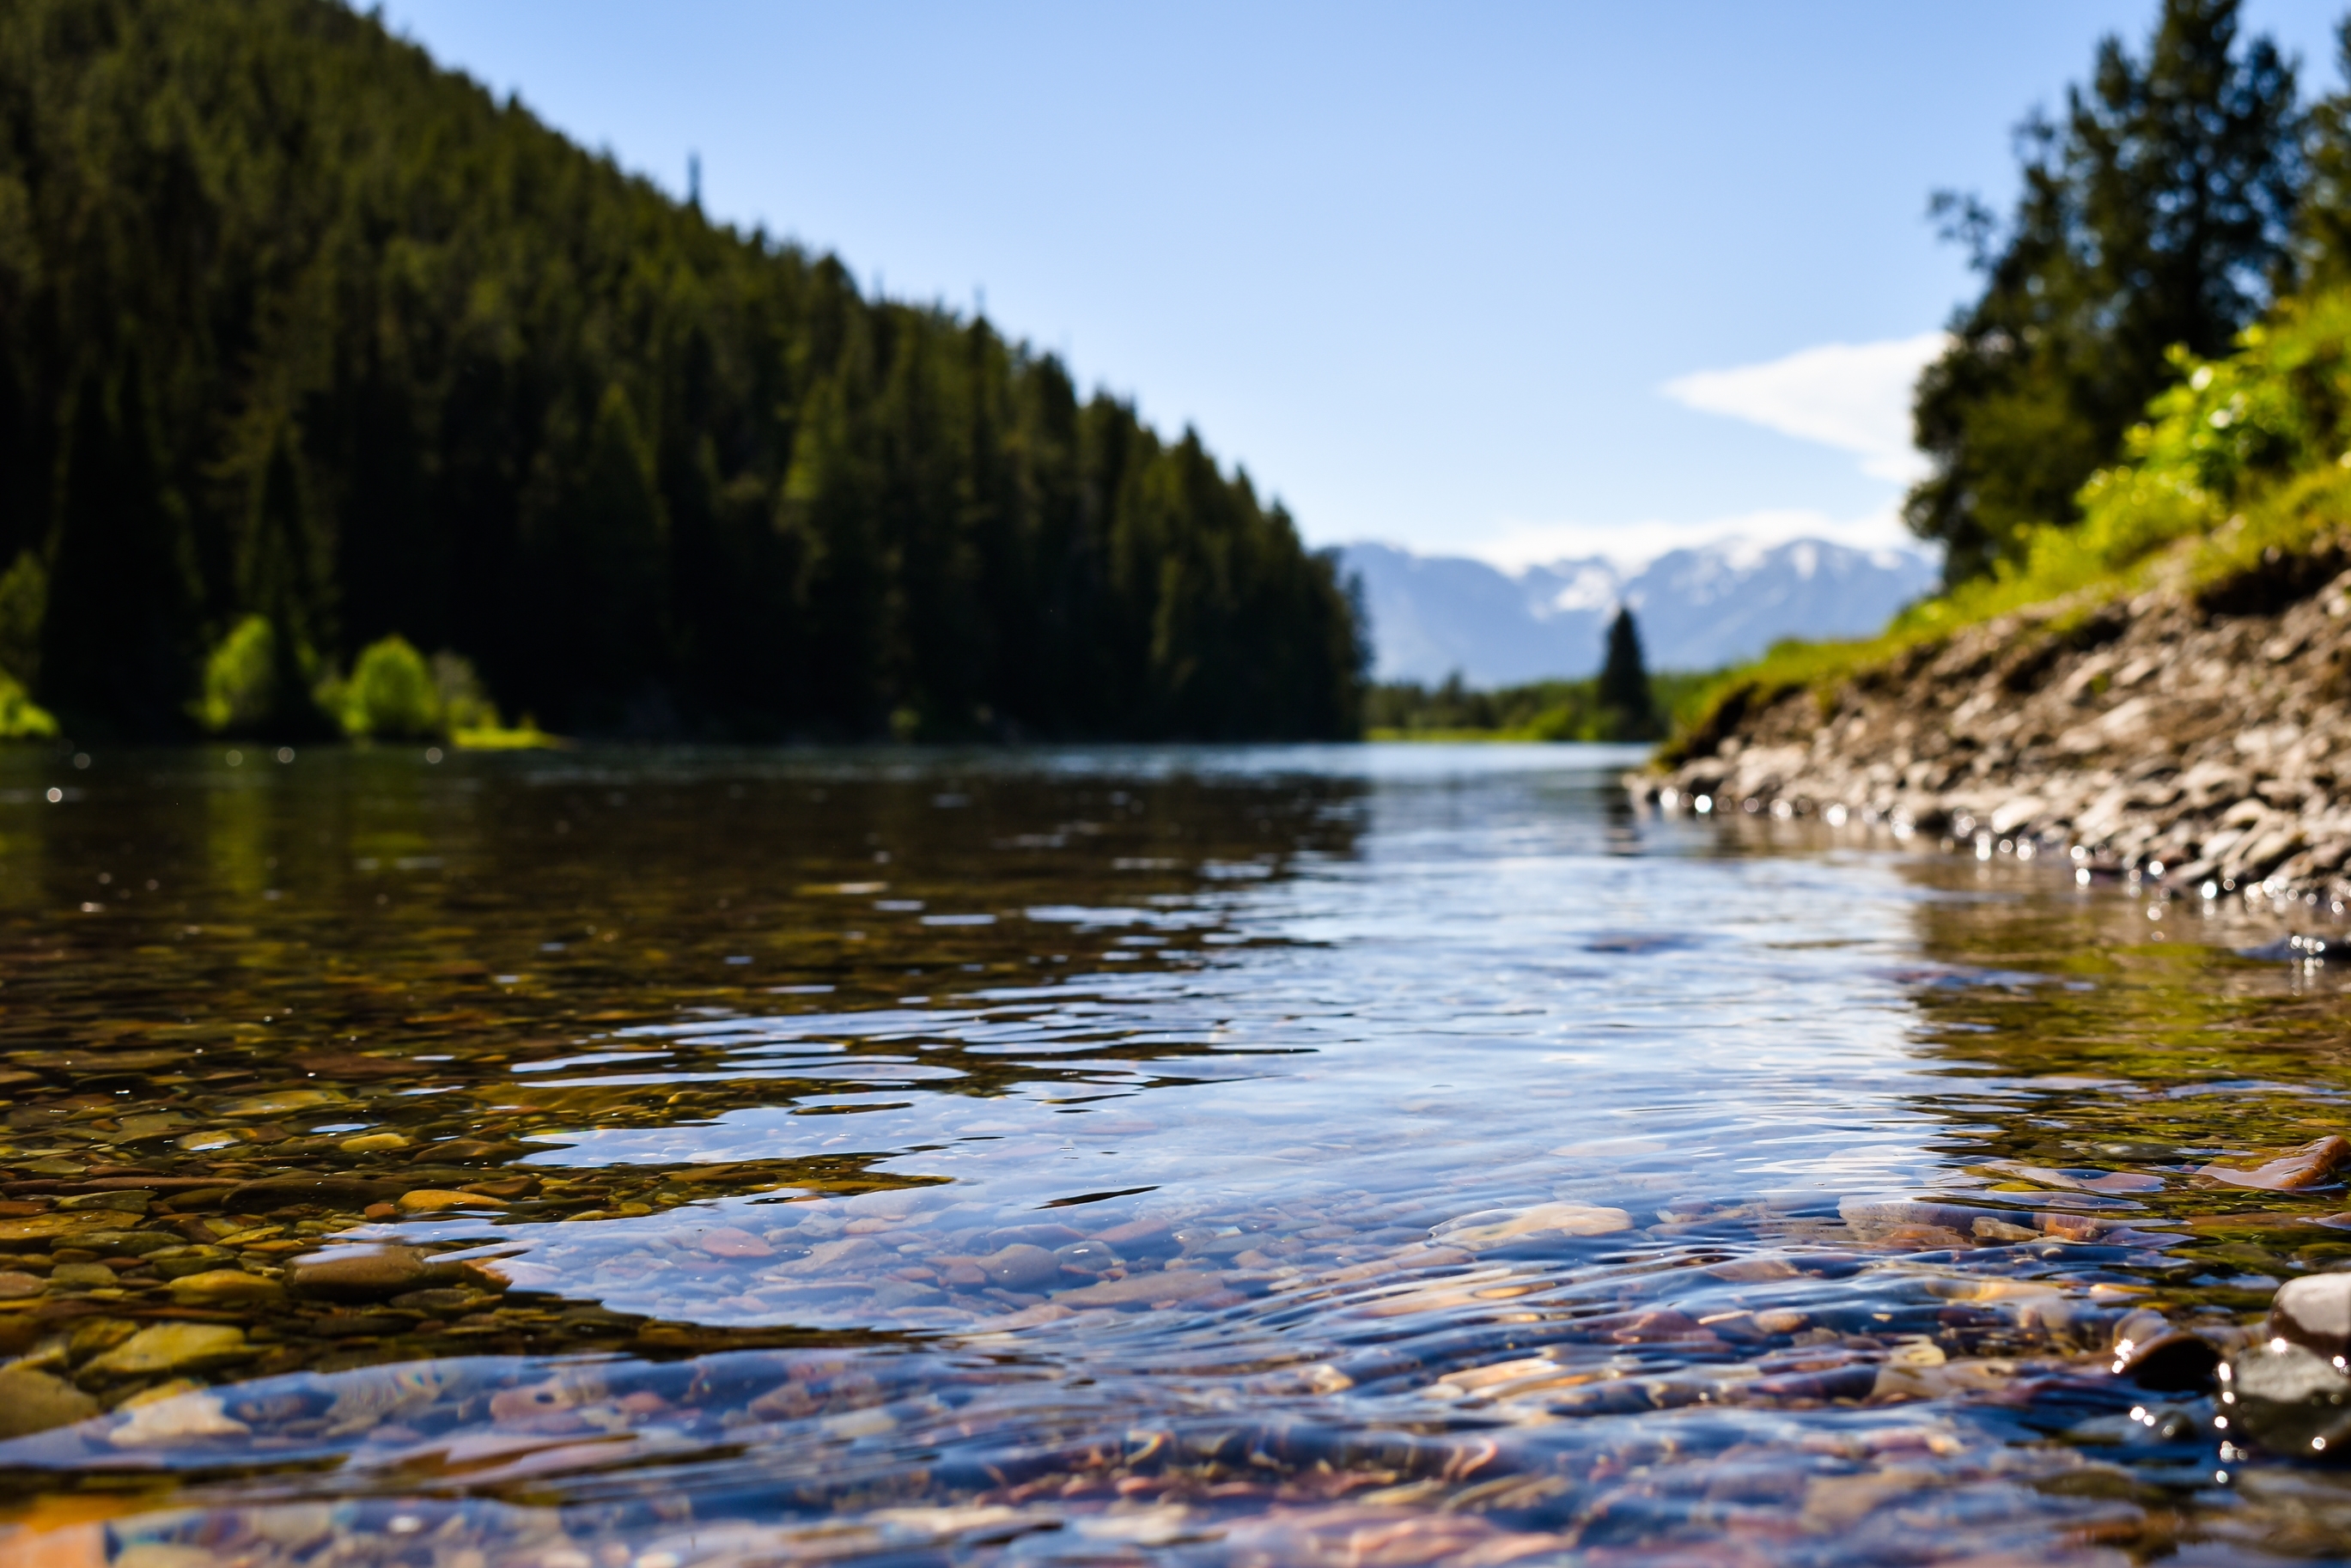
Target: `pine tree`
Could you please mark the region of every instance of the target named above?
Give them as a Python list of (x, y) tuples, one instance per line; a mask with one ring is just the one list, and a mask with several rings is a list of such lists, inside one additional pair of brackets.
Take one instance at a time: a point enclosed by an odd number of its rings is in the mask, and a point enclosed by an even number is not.
[(1604, 665), (1598, 680), (1596, 697), (1603, 712), (1603, 722), (1614, 739), (1641, 739), (1654, 737), (1658, 729), (1652, 692), (1636, 625), (1629, 607), (1621, 606), (1608, 630)]
[(1935, 198), (1947, 236), (1969, 244), (1985, 292), (1952, 321), (1953, 345), (1922, 375), (1913, 406), (1917, 441), (1935, 469), (1905, 500), (1906, 519), (1915, 534), (1947, 545), (1947, 577), (1962, 581), (2017, 555), (2031, 526), (2075, 521), (2074, 495), (2169, 379), (2166, 352), (2180, 343), (2200, 356), (2220, 356), (2264, 304), (2283, 266), (2303, 171), (2293, 69), (2265, 36), (2237, 48), (2238, 0), (2167, 0), (2143, 61), (2110, 36), (2101, 44), (2090, 88), (2072, 88), (2063, 125), (2035, 117), (2020, 128), (2024, 192), (2006, 229), (1977, 201), (1945, 193)]
[(196, 651), (194, 576), (178, 497), (159, 471), (143, 357), (132, 349), (113, 377), (89, 377), (70, 411), (67, 462), (43, 618), (38, 698), (78, 735), (175, 735), (183, 732)]

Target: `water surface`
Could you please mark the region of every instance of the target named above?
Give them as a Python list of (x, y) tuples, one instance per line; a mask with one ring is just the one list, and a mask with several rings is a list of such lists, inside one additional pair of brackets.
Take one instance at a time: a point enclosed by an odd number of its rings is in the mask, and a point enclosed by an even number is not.
[(2351, 1554), (2351, 1494), (2334, 1471), (2224, 1451), (2200, 1392), (2149, 1393), (2108, 1371), (2116, 1325), (2151, 1310), (2225, 1341), (2284, 1278), (2351, 1255), (2340, 1186), (2282, 1195), (2202, 1176), (2345, 1127), (2346, 1011), (2331, 968), (2237, 957), (2316, 913), (2157, 903), (2054, 866), (1795, 823), (1636, 815), (1613, 781), (1634, 753), (1592, 747), (1368, 747), (1296, 750), (801, 754), (637, 752), (428, 760), (408, 750), (0, 758), (0, 1552), (47, 1563), (646, 1568), (795, 1562), (1160, 1563), (2224, 1562)]

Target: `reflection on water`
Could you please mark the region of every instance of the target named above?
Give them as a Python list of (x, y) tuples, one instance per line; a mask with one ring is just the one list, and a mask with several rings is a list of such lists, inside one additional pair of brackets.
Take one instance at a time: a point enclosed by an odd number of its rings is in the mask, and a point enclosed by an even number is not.
[(408, 753), (0, 759), (0, 1552), (46, 1563), (637, 1568), (806, 1561), (1284, 1563), (2210, 1561), (2351, 1552), (2351, 1494), (2327, 1469), (2221, 1459), (2206, 1394), (2114, 1376), (2109, 1345), (2163, 1318), (2225, 1345), (2283, 1279), (2351, 1255), (2341, 1184), (2246, 1186), (2262, 1159), (2343, 1128), (2346, 1012), (2332, 967), (2237, 958), (2279, 925), (2076, 885), (2047, 866), (1981, 861), (1792, 825), (1635, 817), (1597, 748), (861, 755), (626, 753), (430, 762)]

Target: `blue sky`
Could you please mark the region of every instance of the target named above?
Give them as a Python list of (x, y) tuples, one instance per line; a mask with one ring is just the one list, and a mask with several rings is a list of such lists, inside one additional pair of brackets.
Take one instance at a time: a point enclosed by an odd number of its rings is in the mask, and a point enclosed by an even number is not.
[[(2056, 109), (2106, 31), (2140, 42), (2156, 7), (2099, 0), (1978, 0), (1963, 5), (1294, 5), (991, 4), (387, 0), (389, 24), (580, 140), (681, 193), (695, 152), (709, 212), (838, 254), (869, 286), (987, 314), (1173, 430), (1186, 424), (1287, 504), (1315, 544), (1370, 538), (1513, 562), (1600, 549), (1629, 558), (1721, 532), (1896, 538), (1907, 376), (1971, 281), (1924, 218), (1931, 190), (1971, 188), (2003, 203), (2015, 186), (2009, 130), (2033, 105)], [(2332, 26), (2345, 1), (2248, 0), (2246, 20), (2302, 57), (2305, 91), (2336, 85)]]

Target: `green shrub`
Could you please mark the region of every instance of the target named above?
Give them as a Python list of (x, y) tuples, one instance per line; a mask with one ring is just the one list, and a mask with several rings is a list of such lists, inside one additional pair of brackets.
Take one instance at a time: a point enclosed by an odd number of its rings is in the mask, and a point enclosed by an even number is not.
[(21, 686), (4, 672), (0, 672), (0, 741), (52, 740), (58, 736), (59, 727), (52, 715), (34, 703)]
[(266, 618), (254, 614), (238, 622), (208, 656), (204, 666), (202, 693), (191, 706), (193, 715), (204, 730), (214, 734), (249, 731), (266, 722), (275, 709), (277, 657), (275, 634)]
[(0, 668), (20, 682), (37, 683), (40, 675), (40, 635), (47, 611), (47, 575), (40, 556), (31, 549), (22, 550), (0, 580)]
[(340, 690), (340, 715), (345, 732), (354, 738), (431, 738), (444, 732), (442, 700), (432, 670), (413, 645), (395, 634), (369, 646), (360, 653), (350, 679)]
[(442, 718), (449, 732), (501, 730), (500, 714), (469, 660), (445, 649), (432, 656), (431, 671)]

